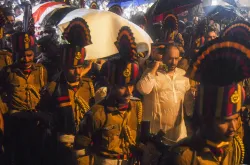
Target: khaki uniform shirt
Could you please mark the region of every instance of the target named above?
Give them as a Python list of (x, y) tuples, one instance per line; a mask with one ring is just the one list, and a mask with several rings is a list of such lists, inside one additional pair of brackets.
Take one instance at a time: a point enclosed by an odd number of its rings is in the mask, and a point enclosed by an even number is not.
[[(87, 78), (82, 78), (77, 89), (75, 90), (69, 86), (68, 91), (69, 92), (70, 104), (72, 107), (73, 112), (74, 116), (74, 119), (76, 123), (77, 129), (78, 131), (79, 124), (85, 113), (90, 109), (90, 104), (89, 106), (90, 100), (95, 96), (93, 84), (91, 79)], [(52, 98), (57, 84), (56, 82), (52, 81), (46, 87), (45, 92), (49, 95), (45, 95), (43, 99), (47, 100), (46, 101), (42, 101), (44, 105), (42, 106), (45, 108), (52, 108), (50, 107), (46, 107), (46, 105), (51, 105), (51, 104), (46, 104), (48, 103), (47, 101), (55, 100), (57, 98)], [(56, 103), (56, 102), (52, 102), (52, 104), (57, 104)], [(56, 105), (52, 105), (54, 108)]]
[(239, 165), (243, 160), (244, 156), (242, 157), (244, 150), (243, 150), (241, 145), (243, 145), (243, 144), (239, 136), (235, 136), (235, 137), (232, 142), (230, 142), (228, 146), (224, 149), (224, 153), (221, 157), (221, 158), (218, 157), (213, 153), (205, 142), (206, 141), (200, 138), (202, 137), (193, 136), (193, 137), (185, 139), (172, 149), (172, 152), (176, 154), (172, 155), (169, 161), (173, 165)]
[(76, 137), (75, 141), (77, 148), (87, 148), (90, 144), (91, 141), (93, 141), (93, 148), (92, 152), (97, 155), (103, 157), (114, 159), (118, 159), (118, 155), (124, 155), (128, 156), (131, 152), (130, 147), (136, 144), (137, 131), (137, 127), (141, 120), (142, 116), (142, 107), (141, 103), (139, 99), (136, 101), (130, 101), (130, 108), (126, 111), (122, 111), (112, 109), (104, 107), (105, 101), (97, 105), (94, 105), (91, 109), (86, 115), (82, 123), (79, 133)]
[(13, 64), (2, 69), (0, 73), (0, 77), (1, 81), (0, 85), (4, 91), (5, 91), (8, 96), (8, 101), (7, 99), (9, 111), (12, 113), (13, 112), (25, 110), (35, 110), (38, 103), (39, 103), (40, 99), (40, 95), (39, 93), (41, 89), (47, 82), (47, 72), (45, 68), (41, 65), (39, 64), (33, 64), (31, 70), (32, 70), (30, 74), (29, 75), (25, 75), (21, 69), (16, 65), (18, 64)]

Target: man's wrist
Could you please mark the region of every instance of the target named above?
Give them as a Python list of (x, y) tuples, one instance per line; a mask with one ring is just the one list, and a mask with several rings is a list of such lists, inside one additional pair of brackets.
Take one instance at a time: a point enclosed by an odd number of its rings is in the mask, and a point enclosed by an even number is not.
[(149, 72), (152, 76), (156, 76), (157, 69), (153, 68), (152, 68), (150, 72)]
[(149, 78), (151, 79), (155, 79), (156, 73), (149, 72), (148, 75)]

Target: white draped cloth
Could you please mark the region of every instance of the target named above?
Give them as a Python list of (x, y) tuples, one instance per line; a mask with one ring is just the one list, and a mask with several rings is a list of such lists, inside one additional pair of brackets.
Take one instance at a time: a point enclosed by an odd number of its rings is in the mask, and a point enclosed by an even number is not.
[(183, 69), (176, 68), (174, 75), (172, 78), (164, 71), (157, 71), (157, 75), (155, 76), (149, 73), (149, 69), (146, 70), (140, 80), (137, 84), (137, 89), (143, 96), (143, 109), (144, 107), (143, 120), (150, 121), (151, 127), (151, 133), (157, 133), (161, 128), (166, 134), (165, 138), (169, 139), (176, 142), (186, 137), (187, 133), (185, 124), (184, 119), (184, 112), (183, 108), (184, 96), (186, 92), (190, 89), (189, 79), (185, 77), (184, 78), (185, 72)]

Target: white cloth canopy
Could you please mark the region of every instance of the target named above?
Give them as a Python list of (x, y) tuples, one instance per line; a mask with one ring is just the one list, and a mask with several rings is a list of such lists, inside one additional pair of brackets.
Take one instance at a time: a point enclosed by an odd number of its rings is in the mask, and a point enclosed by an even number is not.
[(152, 40), (148, 34), (142, 29), (138, 26), (124, 18), (117, 15), (111, 12), (91, 9), (85, 9), (81, 8), (83, 9), (78, 9), (74, 10), (66, 15), (61, 21), (58, 26), (60, 31), (63, 33), (64, 29), (68, 26), (70, 21), (76, 17), (80, 17), (84, 19), (87, 23), (89, 27), (90, 31), (91, 39), (93, 44), (89, 45), (85, 47), (87, 52), (86, 57), (87, 60), (107, 57), (119, 53), (114, 43), (117, 41), (118, 34), (121, 27), (126, 26), (130, 27), (135, 38), (135, 43), (146, 43), (149, 48), (149, 55), (150, 53)]

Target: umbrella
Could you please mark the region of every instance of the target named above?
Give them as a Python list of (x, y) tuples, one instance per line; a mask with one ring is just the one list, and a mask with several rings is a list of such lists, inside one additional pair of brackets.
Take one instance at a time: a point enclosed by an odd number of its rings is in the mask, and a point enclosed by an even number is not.
[(57, 26), (60, 21), (70, 12), (76, 9), (75, 7), (66, 7), (64, 8), (59, 8), (54, 10), (45, 16), (45, 17), (42, 21), (40, 25), (43, 26), (49, 25), (53, 26)]
[(135, 43), (146, 43), (149, 48), (149, 55), (152, 40), (148, 34), (142, 29), (138, 26), (124, 18), (119, 16), (118, 15), (108, 11), (104, 11), (89, 9), (76, 9), (71, 12), (64, 17), (61, 21), (58, 26), (59, 27), (59, 31), (63, 32), (64, 30), (72, 19), (79, 17), (83, 18), (87, 23), (89, 27), (91, 39), (93, 44), (86, 46), (86, 59), (93, 59), (102, 58), (117, 54), (118, 52), (117, 47), (116, 49), (115, 43), (117, 40), (118, 34), (121, 27), (126, 26), (130, 27), (135, 39)]
[(131, 5), (136, 6), (140, 6), (140, 5), (152, 3), (154, 0), (110, 0), (107, 6), (108, 7), (110, 7), (114, 5), (118, 5), (122, 7), (126, 7), (125, 8), (130, 6)]
[(231, 5), (235, 7), (237, 7), (237, 5), (235, 1), (236, 0), (224, 0), (222, 1), (226, 2)]
[(154, 4), (149, 10), (152, 16), (163, 14), (161, 13), (171, 12), (175, 14), (178, 14), (187, 10), (201, 3), (201, 0), (157, 0)]
[(118, 5), (122, 7), (126, 7), (125, 8), (130, 6), (133, 2), (133, 0), (110, 0), (107, 6), (108, 8), (114, 5)]
[(204, 7), (205, 14), (209, 17), (216, 21), (221, 22), (229, 21), (234, 20), (237, 18), (242, 18), (242, 15), (241, 15), (239, 10), (236, 8), (232, 6), (224, 6), (218, 5), (216, 6), (208, 6)]
[[(34, 20), (35, 25), (36, 24), (39, 24), (46, 15), (52, 11), (57, 8), (59, 8), (63, 7), (68, 6), (61, 2), (45, 2), (47, 3), (40, 4), (36, 6), (35, 6), (32, 8), (32, 12)], [(22, 14), (15, 19), (21, 21), (23, 20), (23, 14)]]

